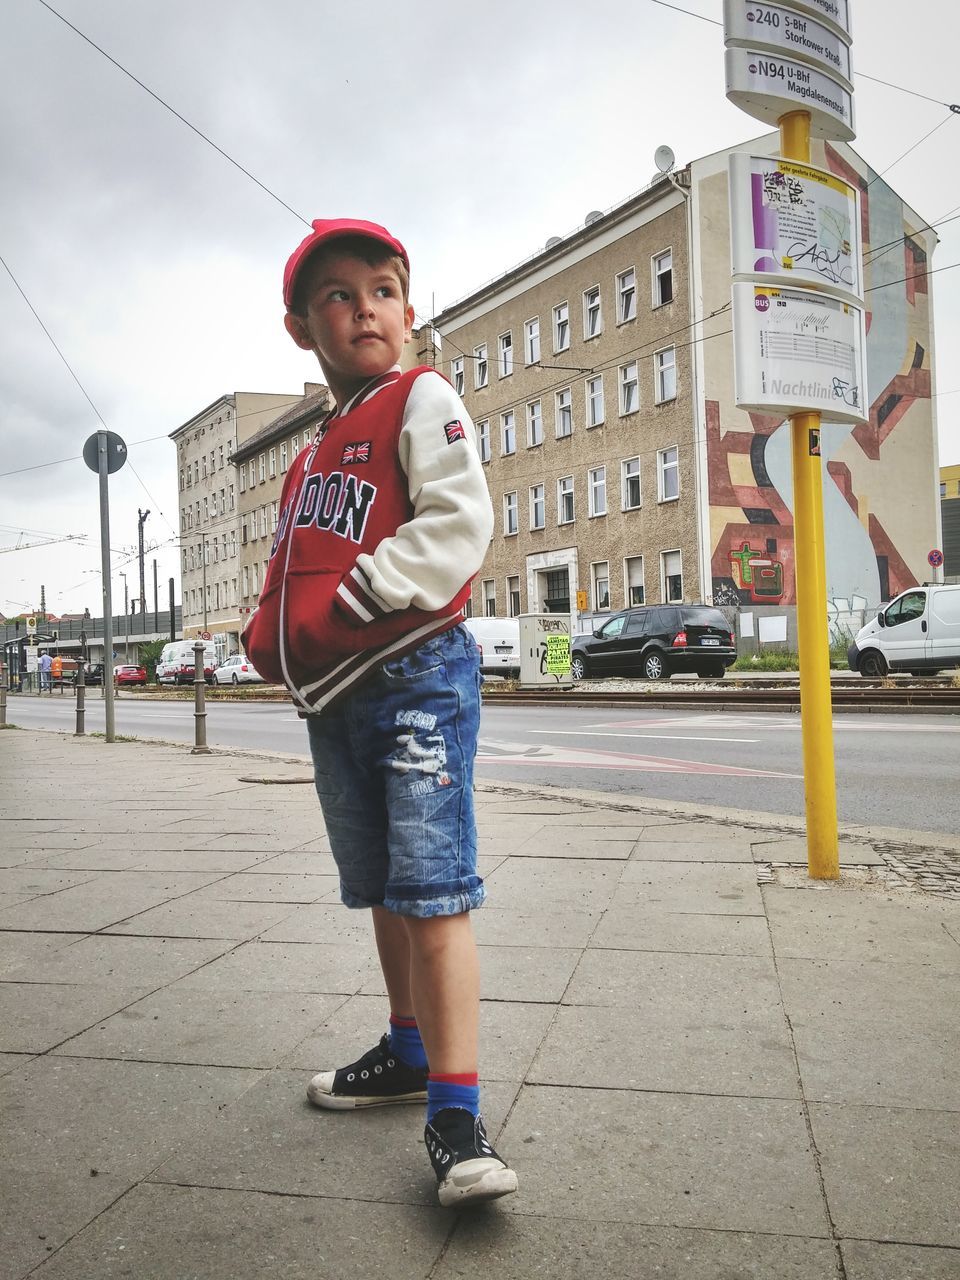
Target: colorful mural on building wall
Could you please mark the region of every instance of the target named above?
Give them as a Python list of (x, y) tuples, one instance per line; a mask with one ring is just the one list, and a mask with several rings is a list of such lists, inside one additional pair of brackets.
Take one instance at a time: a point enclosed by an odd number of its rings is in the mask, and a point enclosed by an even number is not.
[[(824, 515), (829, 599), (859, 600), (873, 606), (917, 582), (909, 561), (917, 564), (923, 533), (915, 546), (903, 546), (903, 490), (896, 472), (904, 457), (909, 431), (932, 459), (934, 446), (931, 415), (930, 326), (926, 249), (905, 227), (902, 201), (883, 182), (872, 183), (828, 144), (818, 162), (860, 188), (867, 296), (869, 422), (853, 427), (824, 422), (820, 440), (824, 467)], [(707, 400), (705, 417), (710, 500), (712, 590), (715, 603), (730, 605), (795, 605), (790, 424), (779, 418), (727, 409), (719, 400)], [(905, 421), (913, 408), (925, 400), (923, 416)], [(891, 521), (901, 529), (900, 546), (887, 526)]]

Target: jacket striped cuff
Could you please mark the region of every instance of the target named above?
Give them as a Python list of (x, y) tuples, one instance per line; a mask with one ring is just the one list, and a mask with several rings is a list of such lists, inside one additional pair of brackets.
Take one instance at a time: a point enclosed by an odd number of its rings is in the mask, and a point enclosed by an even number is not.
[(342, 579), (337, 589), (335, 602), (353, 625), (359, 626), (373, 621), (392, 611), (374, 592), (369, 580), (360, 568), (355, 565)]

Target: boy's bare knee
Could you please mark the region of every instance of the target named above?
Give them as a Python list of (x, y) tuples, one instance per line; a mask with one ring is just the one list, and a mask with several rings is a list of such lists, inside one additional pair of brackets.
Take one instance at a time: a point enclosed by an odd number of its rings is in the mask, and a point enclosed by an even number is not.
[(458, 945), (468, 937), (473, 937), (469, 911), (455, 915), (447, 915), (422, 918), (409, 916), (402, 917), (406, 926), (411, 945), (421, 956), (441, 953), (450, 947)]

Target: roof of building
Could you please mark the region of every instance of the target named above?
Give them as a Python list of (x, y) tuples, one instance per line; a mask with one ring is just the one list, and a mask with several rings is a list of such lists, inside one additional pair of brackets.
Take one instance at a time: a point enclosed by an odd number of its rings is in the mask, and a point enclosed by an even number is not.
[(318, 421), (332, 406), (332, 397), (329, 388), (320, 384), (308, 384), (316, 387), (275, 419), (261, 428), (236, 449), (232, 456), (234, 462), (242, 461), (258, 451), (262, 447), (284, 436), (289, 430)]

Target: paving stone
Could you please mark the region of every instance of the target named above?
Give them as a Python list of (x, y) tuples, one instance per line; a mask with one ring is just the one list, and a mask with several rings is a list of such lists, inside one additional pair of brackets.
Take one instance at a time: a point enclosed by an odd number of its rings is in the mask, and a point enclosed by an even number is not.
[(767, 921), (763, 916), (656, 911), (617, 907), (604, 912), (589, 947), (666, 952), (670, 951), (709, 954), (770, 956), (772, 951)]
[(753, 865), (712, 865), (631, 861), (624, 866), (622, 882), (612, 898), (615, 907), (635, 907), (647, 911), (706, 912), (712, 914), (763, 915), (763, 902)]
[(957, 1110), (960, 1131), (960, 1011), (956, 998), (957, 975), (926, 966), (836, 961), (782, 960), (779, 965), (783, 1001), (793, 1028), (805, 1096), (823, 1101)]
[(108, 1280), (112, 1277), (200, 1277), (205, 1280), (366, 1280), (384, 1272), (384, 1242), (390, 1241), (388, 1273), (392, 1280), (423, 1280), (431, 1270), (451, 1229), (451, 1215), (438, 1209), (386, 1204), (359, 1203), (341, 1199), (288, 1197), (247, 1192), (145, 1184), (135, 1188), (59, 1252), (37, 1275), (45, 1280)]
[(485, 906), (473, 914), (474, 933), (479, 944), (486, 946), (557, 947), (584, 947), (590, 939), (601, 917), (600, 911), (566, 909), (553, 911), (536, 911), (532, 908), (514, 910), (504, 907)]
[(151, 990), (172, 982), (213, 959), (234, 944), (225, 940), (176, 939), (114, 935), (89, 935), (43, 959), (34, 959), (8, 972), (7, 977), (13, 981), (73, 985), (108, 986), (119, 981)]
[(336, 875), (336, 867), (329, 850), (298, 849), (269, 855), (269, 862), (261, 866), (261, 870), (275, 874), (304, 875), (320, 875), (331, 876)]
[(694, 842), (715, 845), (720, 843), (729, 842), (738, 844), (759, 839), (757, 832), (739, 826), (705, 821), (701, 822), (675, 821), (671, 820), (642, 838), (663, 842), (677, 841), (681, 843)]
[(24, 930), (37, 929), (93, 932), (123, 920), (131, 915), (191, 892), (217, 878), (216, 874), (156, 873), (123, 870), (106, 872), (49, 897), (33, 898), (28, 902), (0, 911), (0, 927)]
[(554, 911), (561, 907), (584, 908), (590, 910), (603, 909), (610, 905), (626, 865), (615, 862), (597, 863), (581, 859), (514, 859), (510, 858), (491, 876), (489, 906), (513, 909), (518, 902), (536, 903), (538, 909)]
[(53, 933), (6, 931), (0, 931), (0, 975), (6, 976), (10, 971), (34, 960), (40, 960), (62, 948), (69, 946), (84, 937), (84, 933)]
[(174, 937), (220, 938), (237, 941), (248, 940), (285, 918), (293, 909), (289, 903), (238, 902), (227, 900), (199, 899), (193, 895), (157, 907), (137, 912), (109, 927), (105, 932), (112, 934), (160, 935)]
[(300, 903), (315, 902), (332, 890), (339, 888), (339, 879), (333, 875), (311, 874), (280, 874), (268, 869), (262, 871), (248, 871), (225, 877), (199, 891), (194, 897), (201, 899), (260, 902), (278, 901)]
[(719, 841), (714, 844), (704, 841), (661, 841), (656, 839), (644, 838), (635, 843), (630, 860), (648, 862), (733, 863), (753, 864), (753, 859), (749, 844), (743, 841)]
[(324, 1019), (343, 997), (280, 992), (224, 993), (185, 989), (178, 984), (146, 997), (113, 1017), (106, 1017), (64, 1045), (56, 1052), (77, 1057), (132, 1059), (165, 1063), (209, 1064), (236, 1067), (272, 1067), (314, 1027)]
[[(305, 1073), (282, 1070), (268, 1073), (234, 1105), (221, 1112), (216, 1122), (194, 1141), (185, 1145), (151, 1176), (151, 1181), (265, 1191), (286, 1195), (331, 1196), (347, 1200), (436, 1205), (436, 1184), (423, 1144), (423, 1106), (399, 1106), (350, 1111), (331, 1111), (313, 1107), (305, 1099)], [(484, 1088), (484, 1112), (493, 1141), (519, 1087), (515, 1083), (495, 1082)]]
[(846, 960), (887, 960), (895, 957), (898, 962), (933, 965), (940, 971), (960, 972), (960, 947), (950, 933), (952, 926), (960, 930), (960, 907), (923, 895), (890, 894), (885, 896), (854, 891), (815, 895), (770, 885), (762, 890), (777, 956)]
[(554, 1280), (640, 1280), (756, 1280), (825, 1280), (835, 1274), (835, 1249), (829, 1241), (768, 1234), (673, 1229), (619, 1221), (613, 1230), (607, 1222), (568, 1222), (555, 1218), (521, 1216), (520, 1208), (524, 1187), (522, 1183), (516, 1214), (464, 1215), (430, 1280), (533, 1280), (538, 1276)]
[[(773, 839), (755, 837), (752, 844), (753, 856), (760, 861), (772, 861), (784, 863), (796, 863), (804, 866), (808, 865), (808, 844), (805, 836), (779, 835)], [(884, 859), (871, 845), (857, 841), (845, 841), (841, 839), (838, 845), (838, 858), (841, 866), (884, 866)]]
[(48, 1056), (34, 1059), (0, 1080), (0, 1095), (8, 1122), (4, 1140), (4, 1212), (0, 1218), (0, 1276), (18, 1278), (81, 1229), (117, 1197), (216, 1117), (219, 1108), (242, 1094), (256, 1080), (256, 1073), (206, 1068), (78, 1061)]
[[(561, 1008), (526, 1078), (530, 1083), (589, 1088), (660, 1091), (753, 1097), (800, 1098), (792, 1046), (781, 1014), (775, 1010), (730, 1022), (711, 1012), (698, 1016), (686, 1001), (680, 1003), (675, 1018), (651, 1015), (645, 1006), (641, 1010), (578, 1006)], [(709, 1007), (707, 995), (701, 1002)]]
[(960, 1248), (960, 1215), (957, 1210), (957, 1189), (960, 1184), (960, 1114), (956, 1111), (913, 1110), (866, 1106), (856, 1107), (811, 1103), (809, 1111), (831, 1214), (840, 1236), (878, 1241)]
[(734, 1231), (766, 1232), (775, 1223), (787, 1221), (797, 1236), (825, 1237), (829, 1233), (802, 1111), (798, 1102), (593, 1089), (549, 1088), (524, 1085), (502, 1137), (502, 1148), (518, 1171), (522, 1194), (503, 1202), (509, 1212), (578, 1221), (587, 1220)]
[(0, 1054), (0, 1076), (4, 1075), (23, 1066), (27, 1062), (32, 1060), (33, 1055), (20, 1053), (10, 1053), (4, 1052)]
[(840, 1243), (845, 1267), (846, 1280), (956, 1280), (960, 1273), (960, 1250), (935, 1248), (845, 1240)]
[(148, 988), (120, 986), (103, 987), (15, 982), (7, 979), (0, 986), (0, 1049), (7, 1051), (43, 1053), (142, 997)]
[(263, 942), (352, 944), (365, 947), (372, 954), (375, 943), (369, 911), (348, 909), (341, 902), (325, 902), (295, 906), (284, 919), (260, 935)]
[(561, 833), (558, 829), (542, 829), (535, 834), (514, 845), (510, 856), (521, 858), (561, 858), (624, 861), (629, 858), (635, 843), (635, 838), (617, 839), (606, 836), (566, 831)]
[(177, 985), (177, 990), (199, 989), (222, 992), (267, 991), (352, 994), (374, 975), (381, 972), (369, 939), (364, 945), (341, 943), (291, 943), (256, 941), (245, 943), (182, 979)]
[(489, 947), (482, 945), (479, 949), (481, 997), (485, 999), (522, 1002), (559, 1001), (582, 953), (576, 948)]

